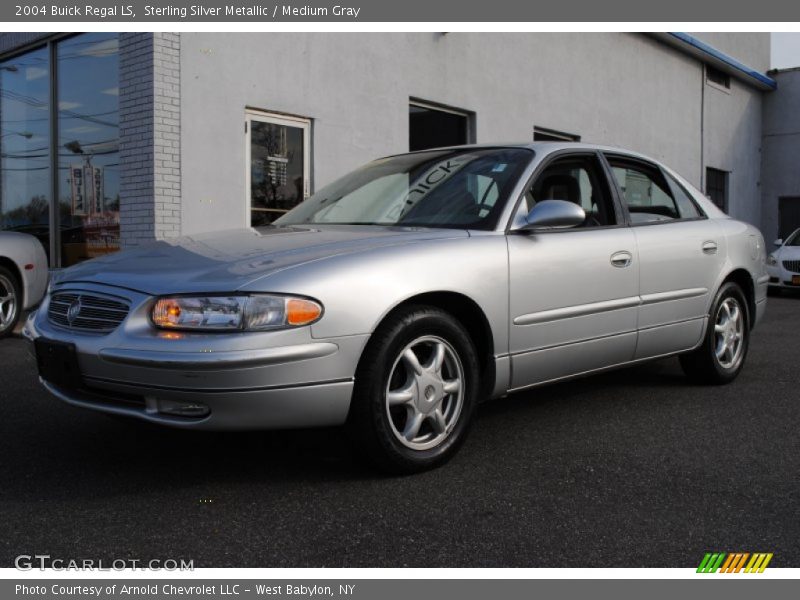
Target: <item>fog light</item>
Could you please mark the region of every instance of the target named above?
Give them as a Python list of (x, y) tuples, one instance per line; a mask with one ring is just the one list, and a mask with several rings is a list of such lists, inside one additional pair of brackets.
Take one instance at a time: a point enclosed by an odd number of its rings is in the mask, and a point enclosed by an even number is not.
[(158, 399), (158, 412), (162, 414), (185, 417), (198, 418), (206, 416), (211, 413), (209, 408), (201, 403), (189, 402), (179, 402), (177, 401)]

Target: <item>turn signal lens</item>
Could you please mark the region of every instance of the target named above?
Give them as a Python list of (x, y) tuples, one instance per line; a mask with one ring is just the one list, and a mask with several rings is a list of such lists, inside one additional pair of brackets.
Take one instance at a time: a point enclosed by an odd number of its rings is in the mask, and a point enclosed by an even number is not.
[(309, 300), (297, 298), (289, 298), (286, 302), (286, 321), (288, 325), (299, 326), (308, 324), (317, 320), (322, 315), (322, 307), (315, 302)]
[(162, 299), (158, 300), (153, 310), (153, 320), (156, 325), (160, 327), (171, 328), (178, 326), (180, 323), (179, 319), (181, 313), (181, 309), (178, 303), (173, 299)]

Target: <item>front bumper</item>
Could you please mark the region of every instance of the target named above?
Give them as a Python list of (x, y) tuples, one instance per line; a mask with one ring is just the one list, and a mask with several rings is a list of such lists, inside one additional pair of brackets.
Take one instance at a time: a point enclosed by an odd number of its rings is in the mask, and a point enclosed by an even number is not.
[(774, 265), (767, 265), (767, 270), (769, 277), (768, 285), (773, 288), (800, 289), (800, 284), (796, 283), (792, 283), (793, 278), (800, 277), (800, 273), (793, 272), (786, 269), (780, 264)]
[[(26, 323), (22, 334), (31, 341), (39, 338), (75, 344), (82, 383), (80, 387), (63, 387), (42, 379), (44, 387), (58, 398), (72, 405), (176, 427), (213, 430), (271, 429), (338, 425), (345, 422), (349, 408), (355, 370), (368, 336), (363, 335), (321, 340), (311, 338), (310, 328), (260, 333), (192, 334), (156, 331), (146, 319), (152, 299), (126, 290), (124, 295), (131, 300), (131, 313), (113, 333), (101, 335), (64, 330), (47, 320), (48, 298)], [(108, 292), (107, 286), (90, 286), (94, 292)]]

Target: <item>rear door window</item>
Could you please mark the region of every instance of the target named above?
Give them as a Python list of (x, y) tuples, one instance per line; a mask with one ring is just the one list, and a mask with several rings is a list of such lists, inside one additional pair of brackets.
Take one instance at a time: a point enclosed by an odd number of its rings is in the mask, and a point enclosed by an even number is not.
[(613, 157), (607, 157), (621, 192), (623, 203), (625, 204), (633, 224), (668, 221), (682, 218), (676, 201), (671, 192), (670, 188), (659, 169), (641, 163)]

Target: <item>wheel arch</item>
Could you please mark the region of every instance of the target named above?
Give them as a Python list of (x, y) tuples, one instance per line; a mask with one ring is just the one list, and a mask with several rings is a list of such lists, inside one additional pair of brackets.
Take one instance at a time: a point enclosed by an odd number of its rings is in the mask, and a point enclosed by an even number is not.
[[(489, 320), (484, 311), (476, 301), (463, 293), (448, 291), (431, 291), (413, 295), (399, 302), (383, 314), (372, 331), (377, 330), (385, 321), (398, 312), (405, 310), (412, 306), (419, 305), (432, 306), (440, 309), (450, 314), (462, 324), (475, 345), (476, 352), (480, 363), (481, 375), (482, 398), (487, 398), (491, 393), (494, 387), (496, 374), (494, 355), (494, 340), (493, 333)], [(363, 358), (366, 346), (359, 360)]]
[(0, 255), (0, 267), (4, 267), (8, 269), (16, 279), (17, 283), (20, 287), (20, 291), (25, 295), (24, 284), (24, 280), (20, 269), (16, 262), (9, 258), (4, 256)]

